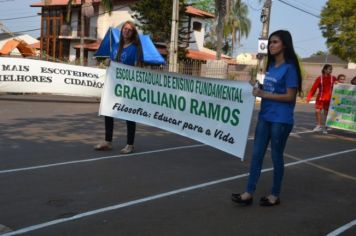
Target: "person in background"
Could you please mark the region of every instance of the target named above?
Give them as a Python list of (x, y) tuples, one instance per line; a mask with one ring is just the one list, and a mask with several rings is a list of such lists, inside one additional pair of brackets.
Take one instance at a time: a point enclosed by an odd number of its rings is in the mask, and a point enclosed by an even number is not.
[(335, 84), (340, 83), (345, 83), (346, 79), (346, 76), (343, 74), (339, 74), (337, 77), (336, 82), (335, 80)]
[[(126, 21), (123, 25), (121, 29), (119, 44), (118, 50), (116, 58), (111, 58), (111, 59), (124, 64), (134, 66), (142, 66), (143, 56), (142, 48), (138, 32), (136, 28), (134, 23), (130, 21)], [(95, 150), (103, 151), (112, 149), (112, 143), (114, 124), (114, 118), (105, 116), (105, 140), (94, 147)], [(127, 142), (126, 146), (122, 149), (120, 151), (121, 154), (128, 154), (134, 152), (134, 143), (136, 127), (136, 123), (132, 121), (126, 121), (127, 127)]]
[(253, 197), (261, 172), (264, 157), (269, 143), (271, 144), (271, 156), (273, 164), (273, 182), (270, 194), (261, 198), (259, 204), (262, 206), (275, 206), (280, 204), (280, 196), (282, 181), (284, 173), (284, 160), (283, 155), (286, 144), (294, 123), (294, 111), (297, 93), (300, 95), (302, 91), (302, 79), (301, 72), (296, 54), (292, 42), (292, 37), (289, 31), (279, 30), (271, 34), (268, 41), (268, 57), (263, 87), (254, 86), (253, 95), (262, 98), (261, 106), (255, 131), (252, 159), (250, 164), (249, 179), (244, 193), (232, 193), (231, 200), (236, 203), (242, 205), (250, 205), (253, 201)]
[(315, 106), (315, 114), (317, 126), (312, 130), (316, 132), (322, 131), (323, 134), (327, 134), (327, 130), (325, 126), (325, 123), (329, 108), (330, 101), (332, 94), (333, 86), (336, 81), (335, 77), (331, 75), (332, 71), (332, 65), (328, 64), (325, 64), (322, 69), (322, 75), (316, 78), (306, 98), (306, 101), (308, 104), (318, 89)]
[(356, 75), (355, 77), (353, 77), (352, 81), (351, 79), (351, 84), (354, 85), (356, 85)]

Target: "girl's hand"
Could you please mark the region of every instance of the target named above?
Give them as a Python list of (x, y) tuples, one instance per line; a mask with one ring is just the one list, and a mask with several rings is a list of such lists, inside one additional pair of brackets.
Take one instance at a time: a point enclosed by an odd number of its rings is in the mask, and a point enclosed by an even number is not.
[(254, 87), (252, 92), (253, 96), (258, 97), (262, 97), (263, 93), (263, 90), (260, 89), (256, 87)]

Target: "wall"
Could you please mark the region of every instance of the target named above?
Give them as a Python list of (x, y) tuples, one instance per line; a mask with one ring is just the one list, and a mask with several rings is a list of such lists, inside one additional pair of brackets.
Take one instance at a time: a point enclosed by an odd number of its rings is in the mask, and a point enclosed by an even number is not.
[[(195, 41), (194, 43), (190, 43), (189, 48), (197, 50), (202, 50), (202, 49), (204, 46), (205, 25), (205, 20), (200, 18), (194, 17), (192, 17), (191, 22), (191, 28), (190, 30), (194, 32), (191, 34), (191, 38), (190, 41)], [(202, 26), (201, 31), (194, 31), (193, 28), (193, 22), (198, 22), (202, 24)]]
[[(303, 88), (305, 95), (307, 94), (316, 78), (321, 75), (321, 71), (323, 66), (323, 64), (315, 64), (303, 63), (304, 69), (306, 72), (306, 78), (304, 78), (303, 84)], [(346, 83), (350, 83), (351, 79), (355, 76), (356, 76), (356, 69), (348, 69), (344, 67), (340, 66), (334, 65), (332, 74), (336, 77), (340, 74), (345, 74), (346, 76)]]
[[(96, 22), (98, 37), (99, 39), (103, 39), (109, 27), (116, 27), (120, 26), (121, 28), (121, 24), (128, 20), (134, 21), (134, 20), (131, 16), (132, 12), (129, 7), (124, 7), (119, 10), (115, 11), (113, 11), (110, 16), (108, 13), (107, 13), (100, 15), (97, 18), (97, 24)], [(100, 6), (99, 10), (99, 14), (103, 13), (104, 11), (102, 7)], [(113, 8), (118, 8), (119, 6), (117, 5)]]

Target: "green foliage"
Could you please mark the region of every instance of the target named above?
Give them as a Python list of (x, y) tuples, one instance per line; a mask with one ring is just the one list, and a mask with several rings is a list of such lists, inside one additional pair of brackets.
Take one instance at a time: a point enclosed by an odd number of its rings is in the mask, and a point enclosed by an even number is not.
[(327, 39), (326, 43), (331, 53), (338, 56), (342, 59), (351, 61), (356, 62), (356, 27), (356, 0), (328, 0), (321, 13), (321, 18), (319, 24), (319, 26), (322, 31), (323, 36)]
[(172, 9), (172, 1), (156, 0), (143, 0), (133, 4), (130, 8), (137, 13), (133, 14), (133, 16), (138, 22), (137, 26), (146, 34), (150, 34), (153, 40), (157, 42), (169, 42), (170, 38), (171, 29)]
[(235, 47), (236, 41), (239, 45), (240, 43), (241, 37), (248, 37), (250, 30), (251, 26), (251, 22), (248, 18), (248, 6), (244, 3), (241, 2), (237, 0), (234, 0), (225, 18), (224, 33), (224, 37), (227, 38), (231, 38), (231, 46), (229, 51), (231, 56), (233, 53), (233, 51)]
[(327, 54), (327, 52), (322, 51), (318, 51), (314, 53), (310, 56), (312, 57), (317, 56), (323, 56)]
[[(171, 38), (171, 23), (172, 17), (173, 1), (161, 0), (142, 0), (138, 1), (129, 8), (136, 13), (132, 15), (138, 22), (137, 26), (146, 34), (150, 35), (154, 42), (165, 42), (168, 46)], [(179, 0), (180, 9), (179, 10), (179, 36), (178, 42), (179, 48), (178, 57), (181, 59), (185, 57), (185, 47), (188, 41), (187, 36), (189, 32), (187, 28), (183, 26), (187, 24), (187, 18), (185, 14), (186, 5), (184, 0)]]
[[(228, 55), (232, 55), (237, 42), (239, 45), (241, 37), (247, 37), (250, 31), (251, 26), (251, 22), (248, 18), (248, 6), (243, 2), (239, 0), (192, 0), (190, 1), (194, 7), (210, 12), (214, 12), (218, 15), (224, 16), (221, 23), (219, 24), (223, 24), (222, 31), (217, 33), (217, 26), (219, 17), (216, 17), (215, 22), (208, 24), (206, 32), (207, 32), (204, 46), (213, 50), (217, 50), (218, 41), (217, 36), (218, 33), (222, 33), (222, 37), (221, 48), (223, 53)], [(215, 8), (215, 6), (220, 6), (220, 8)], [(221, 6), (228, 7), (226, 9)], [(218, 28), (221, 29), (220, 25)]]
[(191, 5), (194, 7), (202, 10), (205, 11), (212, 13), (214, 13), (215, 9), (214, 7), (215, 1), (216, 0), (192, 0), (189, 2), (193, 4)]

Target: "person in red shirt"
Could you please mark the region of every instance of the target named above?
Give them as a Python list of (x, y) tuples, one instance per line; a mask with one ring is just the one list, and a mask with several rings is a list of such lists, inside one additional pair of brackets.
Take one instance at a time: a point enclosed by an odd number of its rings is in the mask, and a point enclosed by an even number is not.
[[(328, 134), (325, 126), (325, 122), (328, 112), (330, 101), (332, 94), (333, 86), (337, 78), (331, 75), (332, 71), (332, 65), (326, 63), (323, 67), (321, 76), (317, 77), (312, 87), (307, 96), (306, 101), (308, 104), (318, 89), (318, 92), (316, 98), (315, 109), (315, 113), (317, 125), (312, 131), (321, 131), (325, 134)], [(323, 116), (321, 115), (323, 111)]]

